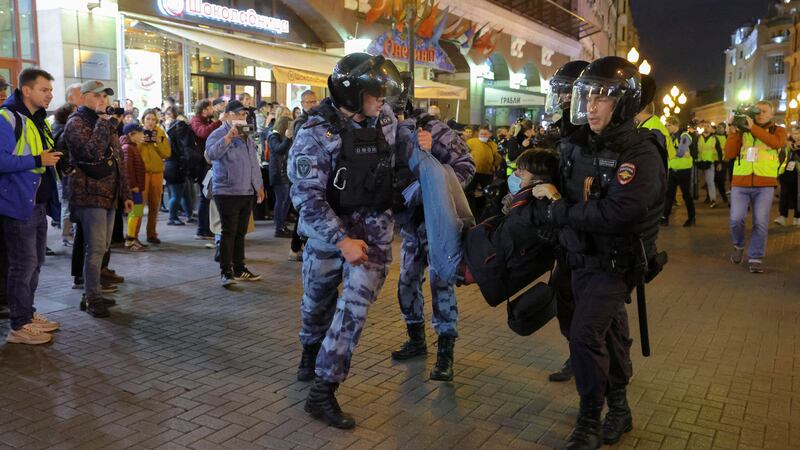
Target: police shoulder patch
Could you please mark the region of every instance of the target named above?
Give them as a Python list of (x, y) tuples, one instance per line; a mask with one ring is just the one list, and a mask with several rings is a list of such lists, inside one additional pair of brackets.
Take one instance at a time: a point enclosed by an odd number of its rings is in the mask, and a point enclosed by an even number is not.
[(618, 168), (616, 177), (618, 182), (622, 185), (625, 185), (631, 182), (634, 178), (636, 174), (636, 166), (631, 163), (624, 163)]
[(308, 156), (298, 156), (295, 160), (295, 167), (297, 176), (301, 178), (308, 178), (312, 175), (314, 165), (312, 159)]

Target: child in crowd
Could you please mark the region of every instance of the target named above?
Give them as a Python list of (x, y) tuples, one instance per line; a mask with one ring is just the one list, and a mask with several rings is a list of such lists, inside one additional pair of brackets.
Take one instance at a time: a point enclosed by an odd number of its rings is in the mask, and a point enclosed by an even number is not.
[(139, 146), (143, 144), (145, 138), (143, 127), (137, 123), (133, 122), (124, 126), (120, 140), (128, 181), (132, 194), (134, 206), (128, 215), (128, 230), (124, 247), (131, 251), (143, 251), (147, 246), (140, 242), (137, 236), (143, 216), (143, 192), (145, 188), (145, 179), (146, 173)]

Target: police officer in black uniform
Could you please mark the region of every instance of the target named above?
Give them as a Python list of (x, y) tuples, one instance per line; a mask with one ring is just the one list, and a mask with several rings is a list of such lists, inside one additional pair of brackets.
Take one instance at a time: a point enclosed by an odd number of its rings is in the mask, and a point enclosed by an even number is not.
[[(554, 185), (539, 185), (532, 192), (537, 197), (548, 197), (553, 201), (539, 212), (541, 220), (562, 227), (558, 240), (566, 251), (567, 262), (571, 271), (575, 308), (569, 334), (571, 361), (580, 398), (580, 410), (576, 425), (566, 445), (566, 449), (596, 449), (602, 445), (617, 442), (624, 433), (632, 429), (632, 417), (626, 398), (626, 387), (632, 373), (628, 320), (625, 307), (633, 287), (642, 280), (646, 261), (655, 259), (659, 217), (662, 211), (666, 184), (665, 169), (657, 142), (652, 133), (636, 131), (633, 117), (639, 112), (641, 92), (640, 77), (636, 66), (619, 57), (605, 57), (590, 63), (575, 82), (571, 102), (571, 122), (579, 127), (561, 147), (562, 187), (563, 199)], [(609, 410), (601, 423), (601, 412), (607, 398)]]
[[(551, 126), (558, 131), (559, 139), (555, 150), (559, 150), (561, 143), (567, 144), (568, 138), (578, 128), (570, 123), (570, 106), (573, 84), (585, 68), (590, 64), (585, 61), (580, 60), (569, 62), (559, 68), (550, 81), (550, 91), (546, 100), (546, 114), (560, 113), (561, 117)], [(557, 317), (561, 333), (565, 338), (569, 339), (569, 332), (574, 306), (574, 301), (571, 286), (571, 274), (566, 262), (564, 253), (560, 252), (557, 264), (551, 276), (550, 283), (557, 291)], [(549, 375), (549, 381), (560, 382), (569, 381), (573, 376), (573, 372), (568, 357), (559, 370)]]

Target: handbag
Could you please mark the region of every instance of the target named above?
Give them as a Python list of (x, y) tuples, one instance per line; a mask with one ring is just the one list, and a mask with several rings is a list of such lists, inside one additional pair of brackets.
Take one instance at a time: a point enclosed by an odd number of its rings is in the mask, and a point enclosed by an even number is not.
[(109, 151), (104, 155), (100, 161), (92, 162), (74, 161), (74, 165), (81, 171), (89, 177), (93, 179), (103, 179), (113, 174), (115, 169), (115, 161), (113, 157), (113, 152), (109, 147)]
[(555, 288), (544, 282), (540, 282), (535, 285), (516, 298), (507, 302), (507, 311), (508, 317), (507, 321), (509, 328), (519, 335), (524, 336), (528, 336), (541, 328), (556, 316), (556, 298), (557, 292)]

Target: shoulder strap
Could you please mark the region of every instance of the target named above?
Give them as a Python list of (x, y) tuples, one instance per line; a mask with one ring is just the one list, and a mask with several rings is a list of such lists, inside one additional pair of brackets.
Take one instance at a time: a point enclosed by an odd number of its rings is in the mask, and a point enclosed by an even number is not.
[(8, 119), (14, 130), (15, 140), (17, 143), (21, 139), (23, 131), (22, 128), (22, 119), (16, 111), (11, 110), (8, 108), (2, 108), (2, 112), (3, 111), (7, 113), (3, 115)]

